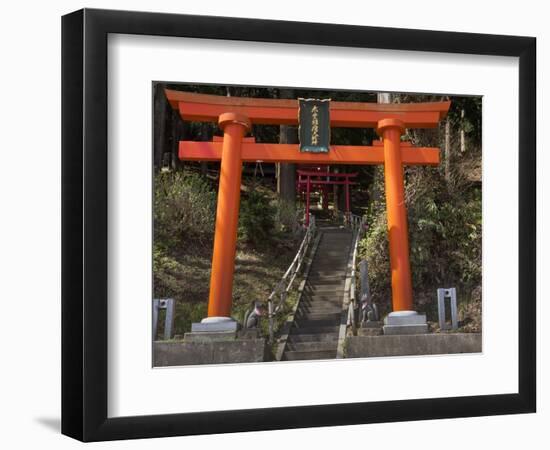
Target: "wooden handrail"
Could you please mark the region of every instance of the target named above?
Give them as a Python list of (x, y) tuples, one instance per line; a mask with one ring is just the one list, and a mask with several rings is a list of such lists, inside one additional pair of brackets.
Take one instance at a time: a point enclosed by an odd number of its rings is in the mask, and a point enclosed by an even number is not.
[(356, 295), (356, 265), (359, 242), (365, 230), (365, 219), (354, 214), (350, 214), (350, 224), (355, 233), (352, 258), (351, 279), (349, 291), (348, 317), (347, 324), (349, 326), (356, 327), (354, 310), (357, 306)]
[[(269, 340), (272, 344), (274, 340), (274, 318), (284, 304), (288, 294), (292, 288), (294, 282), (303, 264), (303, 262), (313, 240), (315, 233), (315, 217), (310, 214), (310, 221), (304, 237), (293, 260), (282, 277), (268, 297), (267, 301), (268, 305), (268, 314)], [(275, 299), (279, 295), (279, 300), (275, 305)], [(285, 281), (290, 278), (288, 283)]]

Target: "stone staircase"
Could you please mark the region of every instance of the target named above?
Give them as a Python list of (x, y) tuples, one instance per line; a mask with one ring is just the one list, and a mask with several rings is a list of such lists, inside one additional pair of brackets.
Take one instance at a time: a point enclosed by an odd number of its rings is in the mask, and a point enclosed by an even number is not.
[(342, 315), (342, 307), (348, 259), (352, 243), (352, 233), (349, 229), (335, 228), (320, 228), (321, 235), (317, 250), (314, 256), (304, 290), (288, 336), (282, 359), (287, 361), (296, 360), (335, 359), (337, 351), (339, 332)]

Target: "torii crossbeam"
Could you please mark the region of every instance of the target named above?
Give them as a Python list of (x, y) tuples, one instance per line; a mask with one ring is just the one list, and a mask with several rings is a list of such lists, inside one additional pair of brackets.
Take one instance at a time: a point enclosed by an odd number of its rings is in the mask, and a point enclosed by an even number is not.
[(400, 140), (406, 128), (434, 128), (445, 117), (451, 102), (392, 104), (330, 102), (330, 127), (374, 127), (383, 140), (371, 146), (330, 146), (329, 153), (305, 153), (300, 151), (298, 145), (256, 143), (253, 138), (244, 138), (252, 124), (285, 124), (296, 125), (298, 121), (298, 100), (290, 100), (226, 97), (166, 90), (167, 99), (183, 120), (218, 122), (224, 134), (223, 141), (203, 142), (179, 141), (179, 157), (183, 160), (208, 161), (221, 161), (217, 210), (207, 323), (230, 317), (240, 195), (242, 162), (266, 162), (316, 164), (385, 164), (385, 184), (392, 284), (392, 311), (413, 311), (406, 205), (404, 195), (403, 165), (439, 165), (439, 148), (417, 148)]

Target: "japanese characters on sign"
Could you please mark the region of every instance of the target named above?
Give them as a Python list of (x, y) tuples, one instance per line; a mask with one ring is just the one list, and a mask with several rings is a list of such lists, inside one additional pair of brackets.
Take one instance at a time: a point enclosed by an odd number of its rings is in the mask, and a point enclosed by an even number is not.
[(330, 140), (330, 99), (307, 99), (299, 98), (299, 129), (300, 151), (304, 152), (325, 153), (329, 152)]

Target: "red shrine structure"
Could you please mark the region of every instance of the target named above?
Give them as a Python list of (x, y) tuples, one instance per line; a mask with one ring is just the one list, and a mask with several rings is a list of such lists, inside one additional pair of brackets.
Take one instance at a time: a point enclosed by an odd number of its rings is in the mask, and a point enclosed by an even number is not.
[(343, 186), (345, 195), (345, 217), (348, 218), (351, 212), (350, 206), (350, 186), (357, 183), (352, 180), (359, 174), (355, 173), (341, 173), (330, 170), (330, 166), (322, 166), (302, 167), (297, 170), (297, 191), (305, 196), (305, 225), (309, 227), (310, 195), (312, 189), (317, 188), (322, 192), (322, 206), (323, 210), (328, 210), (329, 186)]
[(439, 148), (415, 147), (401, 140), (406, 128), (435, 128), (447, 113), (451, 102), (385, 104), (350, 102), (330, 102), (330, 127), (362, 127), (375, 128), (382, 140), (371, 146), (332, 145), (327, 153), (301, 152), (297, 144), (256, 143), (253, 137), (245, 137), (253, 124), (298, 125), (298, 100), (269, 99), (229, 97), (166, 90), (165, 94), (172, 108), (178, 111), (183, 120), (217, 122), (224, 133), (222, 141), (203, 142), (179, 141), (179, 157), (183, 160), (208, 161), (221, 161), (214, 244), (207, 318), (201, 322), (206, 325), (231, 322), (232, 292), (240, 198), (242, 162), (274, 162), (325, 165), (347, 164), (352, 165), (383, 164), (384, 168), (390, 257), (393, 312), (399, 313), (414, 313), (409, 253), (407, 215), (404, 194), (403, 165), (439, 165)]

